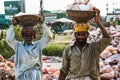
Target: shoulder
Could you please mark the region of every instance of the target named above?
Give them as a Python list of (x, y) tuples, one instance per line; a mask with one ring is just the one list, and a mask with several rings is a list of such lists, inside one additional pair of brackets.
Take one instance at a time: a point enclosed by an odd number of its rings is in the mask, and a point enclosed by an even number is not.
[(70, 44), (66, 46), (65, 49), (66, 50), (72, 49), (74, 46), (74, 44)]
[(63, 54), (69, 56), (71, 55), (71, 52), (72, 54), (75, 49), (75, 45), (71, 45), (71, 44), (67, 46), (66, 47), (64, 50)]

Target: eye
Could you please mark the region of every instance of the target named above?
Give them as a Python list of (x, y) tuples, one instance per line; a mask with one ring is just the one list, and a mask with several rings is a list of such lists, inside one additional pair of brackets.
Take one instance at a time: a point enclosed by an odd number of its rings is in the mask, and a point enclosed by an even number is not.
[(78, 36), (87, 36), (87, 33), (77, 33)]

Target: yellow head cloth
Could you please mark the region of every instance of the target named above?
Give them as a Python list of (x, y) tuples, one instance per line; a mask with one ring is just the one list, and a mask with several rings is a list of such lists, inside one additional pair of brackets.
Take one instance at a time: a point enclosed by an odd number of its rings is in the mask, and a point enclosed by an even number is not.
[(88, 22), (86, 23), (76, 23), (74, 24), (74, 28), (75, 32), (86, 31), (90, 30), (89, 29), (89, 23)]

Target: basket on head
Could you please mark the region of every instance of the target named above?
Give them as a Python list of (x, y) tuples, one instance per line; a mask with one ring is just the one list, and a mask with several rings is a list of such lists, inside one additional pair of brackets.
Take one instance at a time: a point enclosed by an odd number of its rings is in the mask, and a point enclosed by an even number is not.
[(86, 11), (72, 10), (66, 10), (67, 13), (70, 18), (78, 23), (90, 21), (88, 20), (92, 19), (95, 15), (95, 11)]
[(15, 16), (15, 20), (17, 21), (17, 24), (22, 26), (23, 27), (29, 26), (33, 27), (34, 26), (38, 23), (39, 23), (39, 15), (31, 14), (25, 14), (21, 15)]

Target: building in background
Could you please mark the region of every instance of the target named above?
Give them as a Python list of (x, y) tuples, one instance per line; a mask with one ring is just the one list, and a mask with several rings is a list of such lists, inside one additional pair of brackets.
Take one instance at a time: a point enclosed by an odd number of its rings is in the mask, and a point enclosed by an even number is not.
[(106, 21), (109, 22), (114, 21), (119, 18), (120, 20), (120, 0), (106, 0), (106, 6), (107, 16)]
[(3, 28), (8, 27), (11, 22), (10, 20), (12, 19), (13, 15), (19, 13), (20, 11), (20, 0), (0, 0), (0, 9), (1, 7), (0, 12), (0, 28)]
[(21, 1), (19, 0), (11, 0), (13, 1), (9, 0), (4, 0), (4, 4), (5, 16), (7, 19), (11, 19), (13, 16), (14, 15), (20, 12), (21, 12)]

